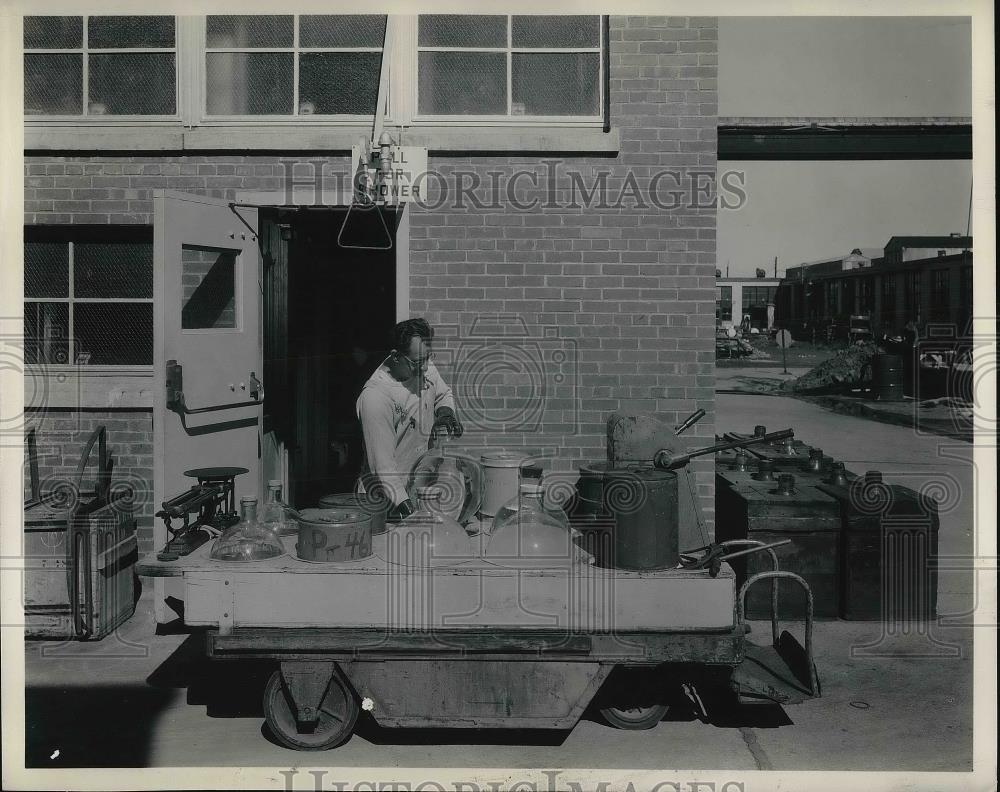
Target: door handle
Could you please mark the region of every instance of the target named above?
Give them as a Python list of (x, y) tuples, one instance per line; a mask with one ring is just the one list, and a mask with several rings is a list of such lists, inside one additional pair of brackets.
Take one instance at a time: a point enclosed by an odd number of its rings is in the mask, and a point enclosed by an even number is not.
[(166, 365), (166, 408), (181, 415), (189, 415), (247, 406), (263, 405), (262, 384), (256, 377), (253, 371), (250, 375), (250, 401), (235, 402), (204, 407), (191, 408), (186, 405), (183, 389), (183, 366), (175, 360), (167, 360)]

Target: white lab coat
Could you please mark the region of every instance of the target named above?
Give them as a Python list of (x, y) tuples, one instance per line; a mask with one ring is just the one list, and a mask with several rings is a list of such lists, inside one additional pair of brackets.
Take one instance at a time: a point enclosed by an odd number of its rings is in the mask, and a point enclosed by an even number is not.
[(357, 414), (362, 424), (365, 454), (365, 460), (362, 481), (368, 473), (378, 478), (395, 506), (408, 497), (405, 489), (410, 472), (420, 455), (428, 449), (436, 409), (442, 407), (455, 408), (453, 395), (432, 362), (428, 362), (423, 379), (423, 387), (418, 395), (418, 377), (402, 383), (393, 377), (385, 362), (375, 371), (365, 384), (357, 401)]

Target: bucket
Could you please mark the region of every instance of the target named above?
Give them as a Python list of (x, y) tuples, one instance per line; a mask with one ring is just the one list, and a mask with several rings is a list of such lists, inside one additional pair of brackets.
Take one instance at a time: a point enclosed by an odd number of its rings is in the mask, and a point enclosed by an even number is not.
[(388, 510), (388, 501), (365, 494), (344, 493), (324, 495), (319, 501), (319, 509), (350, 509), (359, 510), (371, 517), (372, 524), (371, 531), (372, 535), (384, 534), (386, 530), (386, 517)]
[(302, 510), (299, 514), (298, 525), (297, 558), (312, 562), (347, 562), (360, 560), (372, 556), (372, 517), (358, 509), (321, 509), (312, 508)]
[(482, 503), (479, 510), (482, 517), (494, 517), (499, 509), (518, 494), (519, 476), (520, 465), (534, 461), (532, 457), (520, 452), (501, 452), (482, 454), (481, 459), (484, 474)]
[(874, 399), (881, 401), (900, 401), (903, 397), (903, 371), (902, 358), (897, 355), (884, 354), (875, 356), (872, 362), (873, 386), (872, 391)]
[(614, 531), (612, 539), (614, 555), (610, 562), (618, 569), (638, 571), (667, 569), (676, 567), (679, 561), (679, 519), (677, 474), (643, 465), (619, 470), (608, 470), (604, 480), (604, 505), (614, 517)]

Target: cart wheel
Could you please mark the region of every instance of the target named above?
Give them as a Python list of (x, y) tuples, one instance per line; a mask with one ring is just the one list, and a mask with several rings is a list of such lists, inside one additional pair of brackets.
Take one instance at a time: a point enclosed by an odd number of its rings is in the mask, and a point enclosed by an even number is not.
[(617, 708), (613, 707), (603, 708), (599, 711), (609, 724), (618, 728), (628, 730), (644, 730), (654, 728), (668, 711), (668, 704), (655, 704), (646, 706), (639, 706), (628, 708)]
[(358, 705), (353, 695), (336, 673), (332, 678), (319, 708), (319, 720), (310, 731), (300, 731), (295, 715), (295, 709), (279, 669), (272, 674), (265, 689), (263, 702), (266, 721), (271, 731), (282, 745), (298, 750), (324, 750), (334, 748), (346, 741), (353, 731), (358, 715)]

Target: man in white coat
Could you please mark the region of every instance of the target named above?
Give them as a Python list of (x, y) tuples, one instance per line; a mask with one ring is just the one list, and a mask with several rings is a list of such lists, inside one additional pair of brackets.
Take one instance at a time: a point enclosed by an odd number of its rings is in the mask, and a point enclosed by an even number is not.
[(431, 435), (444, 431), (454, 437), (461, 437), (463, 428), (456, 415), (453, 394), (433, 364), (433, 330), (424, 319), (416, 318), (397, 323), (393, 331), (393, 350), (366, 382), (357, 401), (357, 413), (362, 425), (364, 445), (364, 465), (361, 477), (361, 489), (367, 492), (380, 491), (391, 503), (389, 518), (393, 520), (405, 519), (414, 510), (405, 488), (410, 472), (419, 456), (428, 449)]

